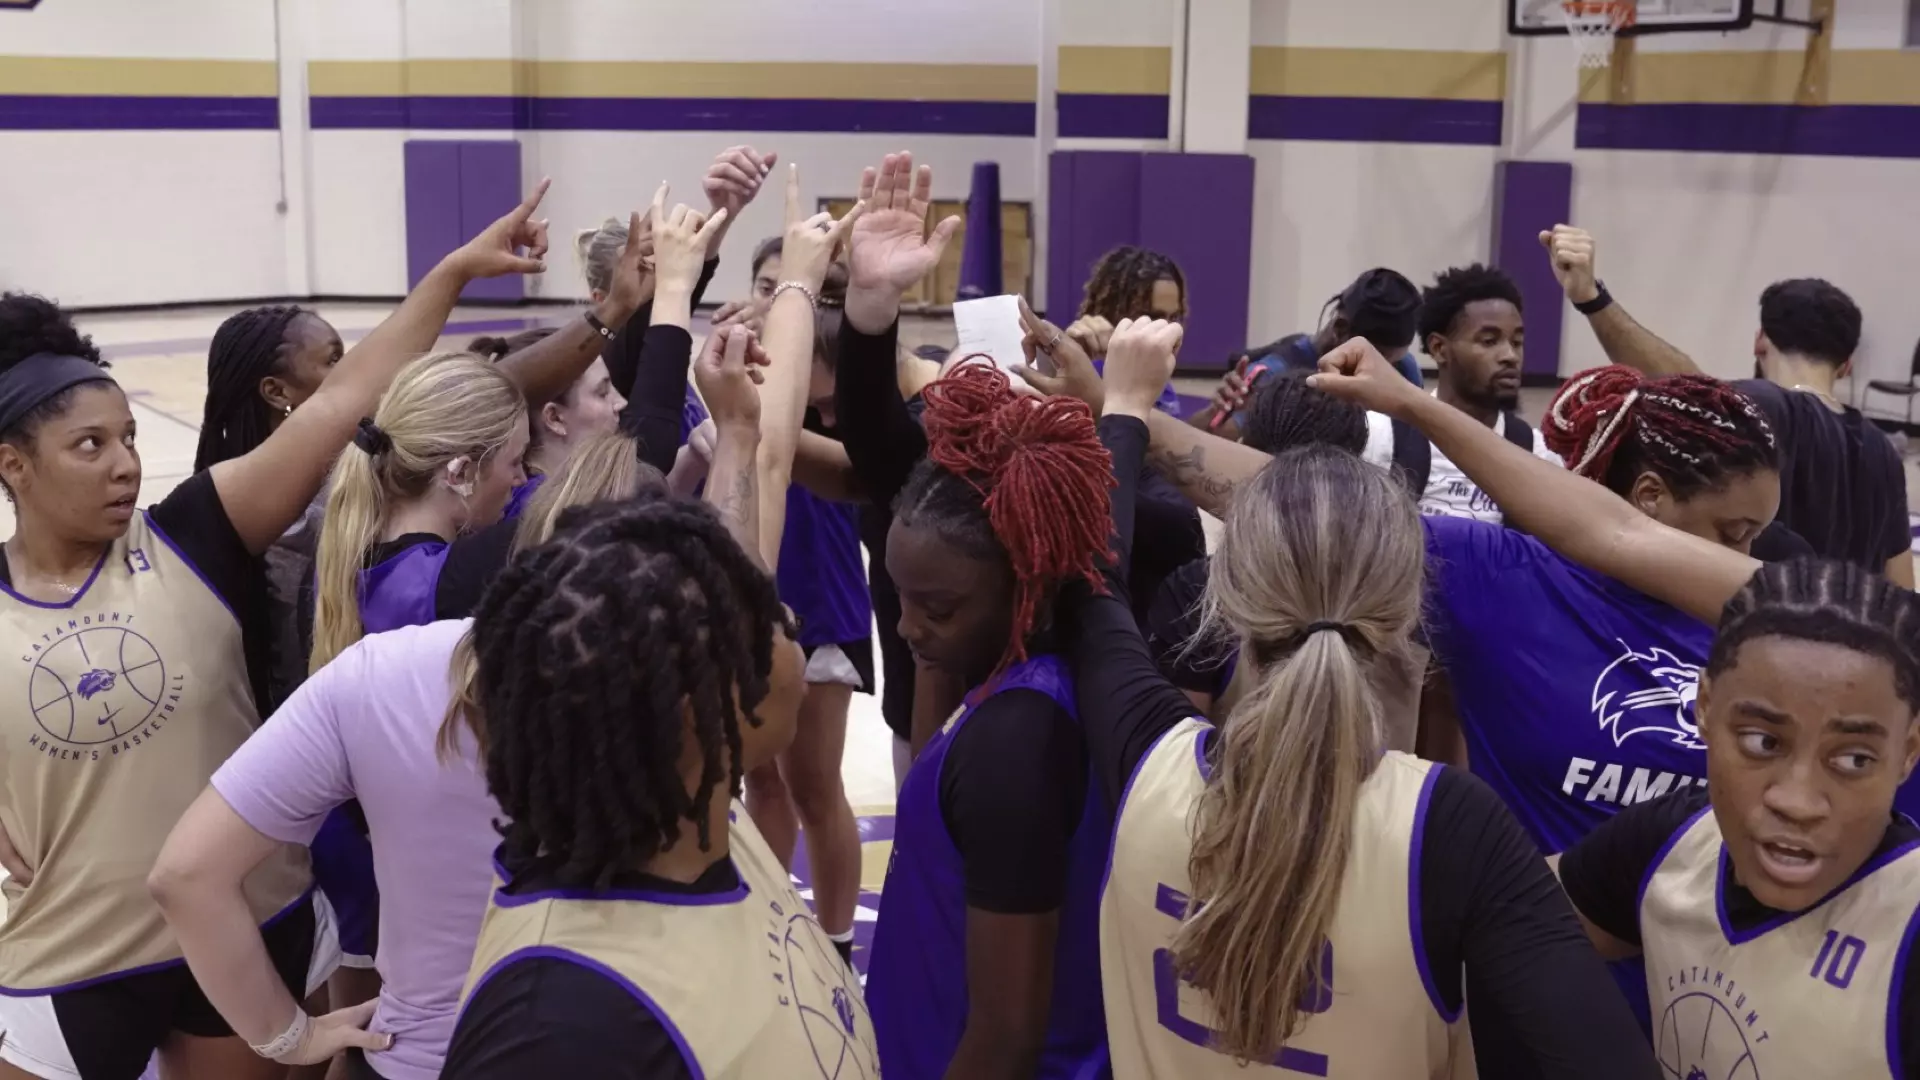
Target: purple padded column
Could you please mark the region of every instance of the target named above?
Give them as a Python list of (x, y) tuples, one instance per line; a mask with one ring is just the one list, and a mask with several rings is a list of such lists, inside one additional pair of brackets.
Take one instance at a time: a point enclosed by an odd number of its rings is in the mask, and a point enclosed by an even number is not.
[(1050, 158), (1050, 206), (1047, 315), (1050, 320), (1063, 327), (1075, 317), (1093, 264), (1114, 246), (1139, 242), (1142, 155), (1134, 152), (1092, 151), (1055, 151)]
[(1179, 265), (1187, 281), (1189, 314), (1181, 356), (1181, 368), (1219, 369), (1231, 352), (1247, 345), (1253, 215), (1254, 160), (1246, 155), (1178, 153), (1146, 153), (1140, 175), (1138, 244), (1171, 256)]
[(1547, 380), (1558, 379), (1566, 301), (1538, 239), (1538, 234), (1570, 220), (1573, 167), (1569, 162), (1502, 161), (1496, 167), (1492, 246), (1494, 265), (1513, 277), (1524, 299), (1527, 338), (1522, 377), (1543, 377)]
[(410, 140), (404, 144), (404, 176), (407, 264), (409, 289), (418, 284), (441, 259), (465, 241), (460, 214), (460, 168), (459, 143), (450, 141)]
[(975, 163), (967, 208), (966, 224), (957, 292), (957, 298), (963, 300), (999, 295), (1003, 292), (1003, 256), (1001, 222), (1000, 172), (996, 162)]
[[(519, 142), (510, 140), (465, 141), (460, 143), (460, 187), (459, 208), (462, 243), (514, 208), (521, 201), (521, 148)], [(462, 293), (462, 299), (469, 301), (519, 301), (525, 296), (525, 278), (514, 274), (472, 282)]]

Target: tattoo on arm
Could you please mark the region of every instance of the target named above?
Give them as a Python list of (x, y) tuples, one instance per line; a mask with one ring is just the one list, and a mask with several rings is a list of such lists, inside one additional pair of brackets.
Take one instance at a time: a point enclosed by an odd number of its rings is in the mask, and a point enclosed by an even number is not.
[(1155, 445), (1147, 453), (1148, 464), (1164, 476), (1203, 509), (1219, 514), (1234, 489), (1234, 481), (1208, 469), (1204, 446), (1194, 446), (1183, 452)]

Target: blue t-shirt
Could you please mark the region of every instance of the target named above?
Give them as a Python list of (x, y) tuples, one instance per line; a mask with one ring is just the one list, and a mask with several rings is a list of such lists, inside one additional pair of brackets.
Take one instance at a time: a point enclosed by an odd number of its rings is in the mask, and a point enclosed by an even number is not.
[(862, 562), (857, 507), (822, 499), (795, 483), (788, 488), (786, 524), (776, 576), (780, 596), (800, 619), (800, 643), (808, 649), (867, 640), (872, 633), (873, 611), (867, 576)]
[(1496, 790), (1546, 854), (1564, 850), (1621, 809), (1674, 789), (1705, 784), (1705, 752), (1693, 713), (1697, 684), (1713, 639), (1712, 626), (1560, 556), (1534, 538), (1491, 524), (1461, 518), (1425, 517), (1431, 583), (1427, 633), (1436, 658), (1450, 676), (1472, 770)]

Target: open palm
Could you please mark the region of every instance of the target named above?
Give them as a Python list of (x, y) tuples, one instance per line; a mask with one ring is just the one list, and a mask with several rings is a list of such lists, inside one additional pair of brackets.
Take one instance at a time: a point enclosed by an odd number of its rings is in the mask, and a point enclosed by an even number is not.
[(932, 170), (924, 165), (915, 172), (911, 153), (888, 154), (878, 171), (868, 167), (862, 175), (860, 196), (868, 208), (864, 216), (856, 222), (851, 232), (850, 285), (856, 289), (883, 289), (897, 294), (908, 291), (934, 269), (960, 224), (958, 216), (946, 218), (928, 234), (925, 224), (930, 204)]

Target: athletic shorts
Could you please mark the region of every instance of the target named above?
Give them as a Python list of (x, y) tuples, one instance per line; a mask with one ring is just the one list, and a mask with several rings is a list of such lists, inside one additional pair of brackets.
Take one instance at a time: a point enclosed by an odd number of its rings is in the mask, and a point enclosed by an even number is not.
[[(38, 997), (0, 996), (0, 1059), (34, 1076), (54, 1080), (138, 1080), (163, 1041), (173, 1032), (208, 1038), (233, 1036), (233, 1031), (207, 999), (184, 962)], [(332, 972), (324, 958), (338, 956), (331, 911), (317, 893), (260, 929), (283, 985), (301, 1001)]]
[(324, 894), (336, 918), (342, 967), (373, 969), (378, 918), (378, 895), (370, 842), (356, 803), (347, 803), (329, 813), (309, 847), (315, 884)]
[(804, 680), (809, 684), (834, 684), (850, 686), (857, 691), (871, 695), (875, 692), (876, 682), (872, 641), (870, 637), (848, 642), (802, 647), (807, 659)]

